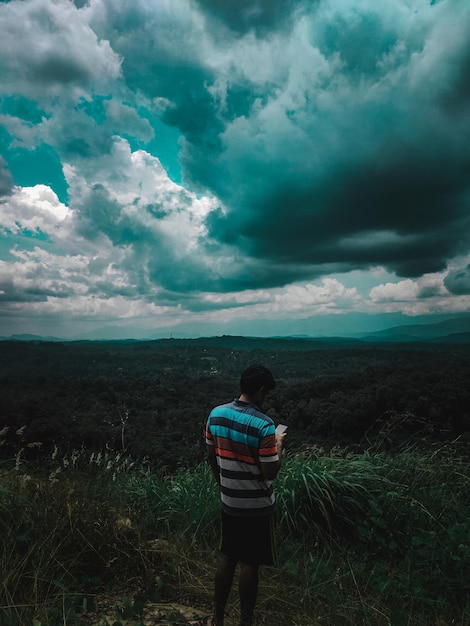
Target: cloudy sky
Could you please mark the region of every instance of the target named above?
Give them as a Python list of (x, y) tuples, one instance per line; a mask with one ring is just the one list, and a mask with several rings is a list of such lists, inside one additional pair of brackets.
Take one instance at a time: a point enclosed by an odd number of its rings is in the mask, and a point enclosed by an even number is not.
[(30, 333), (70, 338), (94, 332), (119, 336), (249, 334), (340, 334), (404, 323), (429, 322), (470, 312), (470, 2), (466, 0), (122, 0), (0, 0), (0, 335)]

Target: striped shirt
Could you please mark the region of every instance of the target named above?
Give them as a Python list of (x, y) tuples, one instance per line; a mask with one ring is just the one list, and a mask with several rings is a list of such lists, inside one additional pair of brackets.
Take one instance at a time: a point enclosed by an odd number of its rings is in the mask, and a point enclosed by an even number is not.
[(220, 474), (220, 483), (222, 507), (225, 512), (230, 515), (242, 516), (270, 514), (274, 508), (275, 497), (271, 481), (264, 478), (260, 468), (260, 462), (275, 462), (279, 460), (275, 438), (275, 428), (273, 420), (263, 413), (254, 405), (236, 399), (233, 402), (214, 408), (209, 416), (206, 427), (206, 443), (214, 447)]

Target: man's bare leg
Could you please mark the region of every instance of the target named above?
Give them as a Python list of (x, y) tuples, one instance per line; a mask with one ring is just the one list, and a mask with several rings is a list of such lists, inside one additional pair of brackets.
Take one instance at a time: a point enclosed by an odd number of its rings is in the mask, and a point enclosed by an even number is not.
[(225, 609), (232, 585), (235, 570), (238, 562), (225, 555), (222, 555), (219, 562), (216, 572), (215, 581), (214, 626), (224, 626)]
[(252, 624), (258, 589), (258, 566), (241, 563), (240, 568), (239, 591), (241, 618), (240, 626), (251, 626)]

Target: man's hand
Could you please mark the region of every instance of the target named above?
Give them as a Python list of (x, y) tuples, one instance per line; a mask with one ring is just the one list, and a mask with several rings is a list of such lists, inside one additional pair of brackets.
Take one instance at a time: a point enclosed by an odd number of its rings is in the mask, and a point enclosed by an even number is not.
[(281, 434), (277, 433), (275, 434), (277, 451), (278, 451), (278, 456), (281, 457), (283, 445), (283, 439), (285, 438), (286, 434), (285, 432)]

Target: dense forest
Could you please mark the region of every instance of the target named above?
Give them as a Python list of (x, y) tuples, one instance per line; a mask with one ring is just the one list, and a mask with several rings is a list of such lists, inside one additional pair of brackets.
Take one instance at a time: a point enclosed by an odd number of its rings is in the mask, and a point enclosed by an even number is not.
[(113, 342), (0, 341), (0, 429), (4, 436), (0, 454), (11, 457), (20, 448), (33, 460), (54, 448), (69, 450), (82, 448), (124, 450), (136, 458), (146, 458), (152, 466), (173, 469), (198, 463), (204, 456), (203, 431), (206, 418), (213, 405), (228, 401), (237, 395), (240, 372), (250, 363), (263, 363), (271, 369), (278, 383), (263, 409), (277, 422), (282, 421), (290, 427), (286, 446), (292, 451), (313, 446), (329, 448), (337, 446), (356, 451), (367, 449), (391, 449), (406, 441), (418, 446), (457, 440), (463, 452), (470, 447), (470, 344), (338, 344), (298, 339), (251, 339), (239, 337), (222, 337), (210, 339)]

